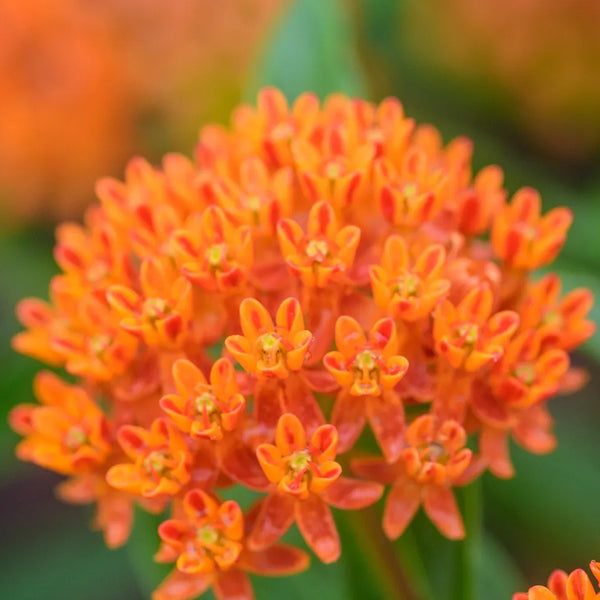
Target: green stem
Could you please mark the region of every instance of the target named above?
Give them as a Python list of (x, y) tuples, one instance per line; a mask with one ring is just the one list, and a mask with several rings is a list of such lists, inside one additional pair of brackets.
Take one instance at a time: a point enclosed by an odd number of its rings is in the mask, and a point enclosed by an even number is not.
[(464, 540), (459, 543), (456, 563), (456, 576), (454, 581), (453, 600), (476, 600), (476, 579), (475, 575), (478, 569), (478, 562), (481, 554), (482, 534), (482, 521), (481, 482), (479, 479), (460, 491), (466, 535)]

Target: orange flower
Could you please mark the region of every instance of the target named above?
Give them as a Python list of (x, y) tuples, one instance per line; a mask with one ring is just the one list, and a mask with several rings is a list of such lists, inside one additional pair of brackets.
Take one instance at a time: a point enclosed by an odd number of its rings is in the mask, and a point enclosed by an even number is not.
[(542, 340), (542, 346), (556, 347), (569, 351), (580, 345), (592, 336), (596, 330), (596, 324), (586, 318), (593, 305), (593, 297), (589, 289), (578, 288), (559, 298), (561, 290), (561, 282), (558, 275), (550, 273), (528, 287), (519, 309), (521, 317), (521, 325), (522, 329), (536, 328)]
[[(561, 570), (557, 570), (552, 573), (548, 580), (548, 587), (537, 585), (532, 587), (525, 593), (517, 593), (513, 595), (513, 600), (600, 600), (600, 592), (596, 592), (592, 583), (588, 575), (581, 569), (577, 569), (569, 574)], [(598, 582), (600, 583), (600, 563), (591, 560), (590, 569)]]
[(168, 348), (178, 348), (186, 338), (186, 331), (192, 315), (192, 292), (191, 285), (185, 278), (176, 276), (166, 260), (148, 259), (142, 263), (140, 270), (141, 295), (129, 287), (118, 285), (111, 286), (106, 293), (109, 304), (124, 318), (120, 323), (121, 328), (141, 338), (149, 346), (162, 346)]
[(49, 372), (40, 372), (36, 378), (34, 384), (35, 395), (44, 406), (28, 405), (21, 405), (12, 410), (9, 418), (11, 426), (18, 432), (26, 436), (19, 444), (16, 451), (19, 458), (39, 465), (62, 474), (72, 474), (88, 472), (105, 461), (111, 449), (108, 424), (101, 410), (83, 388), (66, 384), (55, 375)]
[(277, 488), (262, 503), (248, 543), (251, 548), (260, 549), (268, 547), (280, 538), (295, 521), (308, 545), (324, 563), (329, 563), (338, 559), (340, 552), (339, 538), (328, 504), (344, 509), (355, 509), (367, 506), (378, 500), (384, 489), (378, 484), (341, 477), (341, 466), (334, 460), (337, 449), (337, 430), (331, 425), (324, 425), (315, 430), (308, 445), (305, 430), (298, 418), (287, 412), (279, 418), (275, 438), (275, 444), (262, 444), (257, 449), (257, 457), (266, 476)]
[(193, 216), (185, 229), (181, 229), (174, 232), (171, 239), (174, 255), (183, 275), (206, 290), (223, 292), (238, 289), (245, 283), (248, 269), (253, 261), (253, 253), (251, 231), (247, 225), (236, 227), (228, 220), (224, 211), (216, 206), (208, 206), (199, 217)]
[(323, 364), (342, 387), (333, 406), (332, 421), (340, 433), (340, 451), (347, 451), (360, 436), (367, 418), (380, 446), (388, 460), (395, 461), (401, 449), (400, 441), (404, 426), (404, 412), (400, 400), (392, 390), (408, 370), (408, 360), (398, 354), (398, 341), (394, 322), (390, 319), (381, 319), (374, 324), (369, 333), (368, 341), (361, 326), (353, 319), (344, 315), (336, 321), (335, 337), (338, 350), (324, 355)]
[(541, 350), (541, 336), (534, 330), (529, 330), (520, 334), (507, 344), (503, 358), (498, 364), (492, 376), (492, 388), (497, 397), (512, 407), (521, 408), (537, 404), (555, 394), (559, 389), (561, 381), (569, 367), (569, 358), (566, 352), (559, 349)]
[(457, 306), (446, 300), (437, 306), (435, 313), (433, 334), (436, 342), (436, 349), (450, 364), (455, 369), (463, 369), (469, 372), (477, 371), (484, 366), (501, 358), (506, 343), (516, 330), (519, 322), (518, 314), (512, 311), (502, 311), (492, 315), (493, 295), (488, 286), (481, 286), (470, 291)]
[(572, 212), (564, 207), (553, 209), (546, 216), (541, 217), (541, 200), (538, 192), (530, 188), (523, 188), (515, 194), (510, 205), (506, 205), (495, 215), (492, 228), (492, 242), (495, 253), (509, 265), (519, 269), (530, 270), (546, 265), (554, 260), (565, 242), (567, 232), (572, 222)]
[(254, 597), (247, 572), (263, 575), (285, 575), (301, 572), (308, 567), (308, 556), (302, 551), (286, 545), (277, 545), (260, 552), (254, 552), (245, 548), (243, 515), (239, 505), (232, 500), (221, 503), (203, 491), (195, 489), (188, 492), (183, 499), (183, 519), (169, 519), (160, 525), (158, 531), (163, 543), (159, 556), (166, 553), (169, 558), (176, 559), (176, 569), (159, 587), (152, 596), (153, 600), (169, 600), (175, 598), (182, 600), (198, 596), (211, 586), (217, 598), (236, 598), (248, 600)]
[(149, 430), (140, 427), (125, 425), (118, 431), (118, 440), (125, 454), (134, 462), (119, 464), (111, 467), (106, 476), (108, 483), (115, 488), (148, 498), (153, 498), (163, 494), (174, 495), (190, 481), (190, 454), (184, 438), (172, 424), (164, 419), (156, 419)]
[(253, 298), (245, 298), (240, 305), (240, 319), (243, 335), (233, 335), (226, 338), (225, 347), (248, 373), (252, 373), (261, 378), (286, 378), (291, 371), (299, 371), (302, 367), (312, 336), (310, 332), (304, 329), (304, 321), (299, 302), (294, 298), (289, 298), (283, 301), (277, 311), (275, 323), (263, 305)]
[(407, 447), (402, 450), (399, 461), (392, 466), (381, 459), (353, 459), (351, 468), (358, 474), (392, 486), (385, 505), (383, 521), (384, 532), (391, 540), (399, 537), (410, 523), (421, 504), (428, 516), (442, 534), (451, 539), (460, 539), (464, 537), (464, 526), (454, 496), (450, 487), (465, 470), (471, 461), (472, 451), (465, 447), (466, 437), (464, 429), (455, 421), (448, 420), (438, 424), (432, 415), (424, 415), (417, 418), (406, 430), (405, 436)]
[(370, 266), (370, 275), (375, 303), (380, 307), (387, 310), (396, 318), (408, 321), (414, 321), (428, 316), (439, 301), (448, 293), (450, 282), (440, 277), (446, 258), (445, 249), (440, 245), (431, 245), (418, 255), (413, 265), (410, 264), (408, 247), (404, 239), (397, 235), (391, 235), (386, 240), (380, 265)]
[(332, 206), (327, 201), (321, 201), (314, 204), (309, 212), (307, 232), (305, 235), (299, 224), (290, 219), (281, 219), (276, 227), (281, 250), (291, 272), (299, 276), (303, 284), (308, 287), (325, 287), (329, 282), (338, 280), (345, 274), (352, 264), (360, 238), (360, 228), (350, 225), (339, 228)]
[(183, 359), (177, 360), (173, 366), (173, 377), (178, 393), (165, 395), (160, 401), (160, 405), (182, 432), (189, 433), (192, 438), (207, 438), (213, 440), (221, 440), (225, 431), (233, 431), (245, 406), (245, 399), (238, 391), (233, 365), (228, 359), (222, 358), (213, 363), (210, 374), (210, 385), (199, 369), (190, 361)]

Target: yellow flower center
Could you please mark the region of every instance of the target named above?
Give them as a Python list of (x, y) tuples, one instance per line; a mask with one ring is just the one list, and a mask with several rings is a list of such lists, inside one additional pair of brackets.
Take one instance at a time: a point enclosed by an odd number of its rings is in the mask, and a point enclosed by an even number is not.
[(217, 407), (215, 401), (216, 399), (213, 393), (209, 391), (205, 391), (200, 395), (195, 398), (195, 406), (198, 413), (202, 414), (207, 413), (209, 414), (215, 411)]
[(537, 377), (534, 365), (527, 363), (520, 363), (514, 370), (514, 376), (527, 386), (532, 386), (535, 382)]
[(418, 297), (421, 286), (421, 279), (416, 275), (411, 273), (407, 273), (400, 276), (394, 280), (392, 290), (392, 295), (398, 295), (402, 297)]
[(161, 476), (167, 468), (167, 463), (170, 459), (170, 457), (165, 451), (152, 451), (145, 457), (143, 465), (148, 474), (155, 476)]
[(155, 321), (163, 318), (170, 313), (170, 308), (166, 300), (159, 298), (149, 298), (145, 300), (143, 308), (143, 314), (151, 321)]
[(209, 267), (214, 270), (221, 268), (227, 257), (227, 248), (226, 244), (220, 243), (222, 244), (214, 244), (208, 247), (205, 253), (205, 258), (208, 263)]
[(307, 245), (305, 251), (306, 256), (313, 260), (317, 262), (322, 262), (326, 259), (329, 254), (329, 246), (326, 240), (318, 240), (310, 240)]
[(202, 546), (215, 546), (219, 542), (220, 538), (220, 533), (211, 525), (205, 525), (198, 530), (196, 536), (198, 540)]
[(381, 358), (379, 354), (367, 349), (357, 354), (352, 363), (352, 370), (354, 377), (354, 382), (350, 391), (356, 395), (379, 395), (380, 391), (379, 386), (379, 379)]
[(86, 443), (88, 438), (86, 432), (81, 425), (73, 425), (68, 431), (65, 437), (65, 443), (68, 449), (72, 451), (76, 451), (78, 449)]

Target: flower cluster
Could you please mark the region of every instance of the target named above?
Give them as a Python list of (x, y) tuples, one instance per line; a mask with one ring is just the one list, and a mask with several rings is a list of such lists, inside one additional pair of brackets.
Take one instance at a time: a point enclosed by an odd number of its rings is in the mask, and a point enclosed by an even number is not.
[[(600, 592), (596, 592), (587, 574), (581, 569), (577, 569), (569, 574), (561, 570), (555, 570), (549, 577), (547, 587), (539, 585), (534, 586), (529, 589), (527, 593), (517, 593), (513, 595), (513, 600), (596, 600), (600, 599)], [(591, 561), (590, 569), (596, 579), (600, 584), (600, 564), (596, 561)]]
[[(12, 427), (25, 436), (17, 449), (20, 457), (69, 476), (59, 489), (66, 501), (97, 503), (96, 522), (111, 547), (126, 541), (135, 503), (153, 512), (171, 510), (171, 518), (160, 525), (158, 560), (175, 562), (175, 569), (155, 593), (155, 600), (187, 600), (212, 587), (217, 598), (252, 598), (248, 573), (280, 575), (304, 570), (309, 559), (304, 552), (281, 544), (279, 540), (295, 522), (309, 548), (324, 562), (336, 561), (342, 550), (331, 507), (355, 511), (375, 503), (387, 487), (382, 530), (391, 540), (401, 535), (420, 506), (445, 537), (460, 539), (465, 528), (452, 490), (488, 470), (503, 478), (513, 474), (507, 443), (511, 437), (531, 452), (545, 453), (555, 446), (547, 398), (582, 383), (581, 373), (570, 368), (568, 353), (594, 333), (594, 326), (586, 317), (593, 299), (585, 288), (562, 294), (556, 274), (533, 280), (531, 272), (552, 262), (562, 247), (572, 216), (567, 208), (541, 213), (539, 194), (527, 187), (508, 200), (500, 168), (492, 165), (472, 175), (470, 141), (461, 137), (444, 146), (436, 130), (407, 118), (397, 99), (375, 104), (334, 94), (321, 104), (313, 94), (303, 94), (290, 106), (277, 89), (261, 90), (257, 107), (240, 106), (229, 129), (211, 125), (202, 130), (193, 160), (171, 153), (158, 168), (138, 158), (129, 162), (124, 182), (105, 178), (96, 185), (100, 204), (89, 209), (84, 225), (65, 224), (58, 229), (55, 256), (62, 271), (50, 283), (50, 302), (25, 298), (17, 312), (26, 329), (12, 340), (15, 348), (78, 378), (73, 386), (46, 372), (39, 375), (34, 389), (41, 404), (17, 406), (11, 414)], [(258, 503), (246, 509), (219, 494), (234, 483), (260, 493)], [(364, 456), (363, 432), (369, 429), (380, 456)]]

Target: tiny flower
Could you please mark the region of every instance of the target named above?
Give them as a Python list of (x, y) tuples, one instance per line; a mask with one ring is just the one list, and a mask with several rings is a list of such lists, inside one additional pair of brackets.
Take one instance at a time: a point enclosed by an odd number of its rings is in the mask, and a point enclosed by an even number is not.
[(222, 358), (215, 362), (211, 369), (209, 384), (200, 370), (191, 362), (185, 359), (178, 359), (173, 366), (173, 377), (178, 394), (166, 394), (160, 401), (160, 406), (169, 416), (180, 430), (195, 439), (206, 438), (213, 440), (221, 440), (225, 432), (234, 430), (245, 405), (244, 397), (238, 391), (233, 365), (228, 359)]
[(450, 485), (465, 471), (471, 460), (472, 452), (465, 447), (466, 433), (460, 424), (450, 419), (438, 424), (432, 415), (424, 415), (417, 418), (405, 431), (406, 447), (402, 450), (398, 462), (391, 465), (380, 459), (353, 459), (352, 470), (362, 476), (393, 485), (384, 505), (383, 530), (390, 539), (397, 539), (408, 526), (421, 504), (426, 513), (442, 534), (451, 539), (461, 539), (464, 535), (464, 526)]
[(501, 358), (506, 343), (516, 330), (519, 322), (518, 314), (507, 310), (492, 314), (493, 295), (488, 286), (481, 286), (470, 291), (456, 306), (447, 300), (438, 305), (435, 312), (433, 333), (437, 350), (450, 364), (455, 369), (463, 369), (469, 372), (477, 371), (484, 366)]
[(260, 378), (274, 378), (285, 379), (291, 372), (301, 370), (313, 335), (304, 328), (304, 321), (299, 302), (294, 298), (289, 298), (283, 301), (277, 311), (275, 323), (263, 305), (253, 298), (245, 298), (240, 305), (240, 319), (243, 335), (233, 335), (226, 338), (225, 347), (248, 373), (254, 373)]
[(541, 215), (541, 200), (538, 192), (530, 188), (523, 188), (515, 194), (510, 205), (506, 205), (495, 215), (492, 228), (492, 242), (495, 252), (506, 264), (519, 269), (530, 270), (546, 265), (554, 260), (565, 242), (567, 232), (572, 222), (572, 213), (567, 207), (555, 208), (543, 217)]
[(141, 294), (128, 287), (119, 285), (111, 286), (107, 292), (107, 299), (110, 304), (122, 317), (120, 325), (124, 330), (143, 339), (148, 346), (179, 347), (185, 338), (187, 329), (192, 315), (192, 291), (190, 282), (173, 272), (168, 263), (157, 259), (148, 259), (141, 264), (140, 274)]
[(538, 330), (544, 347), (557, 347), (567, 351), (572, 350), (590, 338), (596, 332), (596, 324), (587, 318), (589, 312), (593, 305), (593, 296), (590, 290), (585, 288), (576, 288), (560, 299), (561, 287), (561, 281), (558, 275), (551, 273), (546, 275), (538, 281), (529, 285), (519, 308), (522, 329), (534, 328)]
[[(600, 600), (600, 592), (596, 591), (588, 575), (581, 569), (577, 569), (569, 574), (561, 570), (555, 570), (550, 576), (548, 580), (547, 587), (539, 585), (529, 588), (528, 592), (522, 592), (514, 594), (512, 600)], [(591, 561), (590, 569), (596, 579), (600, 584), (600, 564), (596, 561)]]
[(396, 225), (411, 228), (416, 227), (431, 219), (439, 212), (444, 188), (446, 182), (443, 170), (429, 164), (426, 154), (423, 150), (414, 147), (406, 152), (399, 169), (388, 159), (384, 158), (376, 161), (374, 168), (375, 193), (379, 200), (382, 214), (387, 220)]
[(176, 261), (183, 275), (192, 282), (209, 291), (227, 292), (240, 289), (246, 281), (248, 269), (253, 264), (253, 247), (250, 227), (246, 225), (235, 226), (230, 222), (222, 208), (215, 206), (208, 206), (198, 217), (194, 214), (185, 228), (174, 231), (171, 237), (171, 246)]
[(250, 548), (259, 549), (266, 548), (279, 539), (296, 520), (305, 541), (324, 563), (336, 561), (340, 553), (339, 537), (328, 504), (344, 509), (358, 509), (369, 505), (378, 500), (383, 490), (379, 484), (341, 477), (341, 466), (334, 460), (337, 452), (337, 430), (331, 425), (323, 425), (314, 432), (307, 445), (306, 432), (299, 419), (289, 412), (279, 418), (275, 436), (275, 444), (260, 444), (256, 452), (260, 464), (266, 476), (277, 488), (261, 504), (249, 541)]
[(308, 556), (301, 550), (285, 545), (277, 545), (259, 552), (248, 550), (245, 546), (243, 513), (235, 501), (218, 502), (214, 497), (198, 489), (188, 491), (183, 500), (183, 514), (181, 518), (167, 520), (160, 524), (158, 532), (163, 544), (159, 556), (163, 554), (176, 561), (176, 568), (152, 595), (153, 600), (190, 599), (196, 597), (212, 586), (217, 598), (248, 600), (254, 597), (247, 572), (272, 576), (298, 573), (308, 567)]
[(386, 240), (380, 265), (372, 265), (369, 270), (375, 303), (381, 308), (388, 310), (393, 317), (407, 321), (414, 321), (428, 316), (436, 305), (449, 291), (450, 282), (440, 276), (445, 262), (446, 254), (442, 245), (429, 245), (416, 259), (413, 264), (409, 257), (409, 251), (405, 240), (397, 235), (392, 235)]
[(184, 438), (174, 425), (164, 419), (155, 419), (149, 431), (141, 427), (126, 425), (121, 427), (118, 434), (118, 440), (124, 452), (132, 462), (115, 465), (107, 473), (106, 479), (110, 485), (118, 489), (149, 498), (153, 498), (163, 494), (174, 495), (190, 481), (190, 455)]
[(108, 427), (107, 422), (101, 410), (82, 387), (69, 385), (50, 372), (41, 372), (36, 378), (34, 385), (36, 396), (43, 405), (21, 405), (14, 408), (9, 417), (11, 425), (16, 431), (26, 436), (17, 447), (17, 456), (22, 460), (29, 461), (62, 474), (75, 474), (88, 472), (104, 462), (111, 450)]
[(321, 201), (314, 204), (309, 212), (307, 233), (292, 219), (281, 219), (276, 227), (281, 250), (290, 271), (299, 277), (306, 287), (325, 287), (331, 280), (335, 281), (348, 270), (354, 261), (354, 257), (360, 238), (360, 228), (350, 225), (339, 228), (332, 206), (327, 202)]
[(389, 461), (395, 461), (401, 448), (401, 437), (404, 427), (404, 412), (400, 400), (392, 390), (408, 370), (408, 360), (398, 354), (398, 342), (395, 324), (390, 318), (378, 320), (370, 330), (368, 341), (361, 326), (354, 319), (343, 315), (337, 321), (335, 331), (337, 351), (326, 354), (323, 360), (324, 365), (342, 387), (333, 408), (332, 422), (338, 429), (340, 436), (340, 451), (347, 451), (358, 438), (368, 419), (379, 444)]

